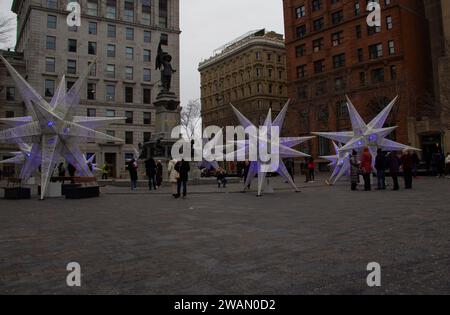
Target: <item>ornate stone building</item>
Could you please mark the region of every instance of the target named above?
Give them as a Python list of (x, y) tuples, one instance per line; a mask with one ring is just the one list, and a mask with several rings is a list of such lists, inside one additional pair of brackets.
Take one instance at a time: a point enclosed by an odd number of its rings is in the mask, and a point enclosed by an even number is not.
[(285, 47), (282, 35), (262, 30), (250, 32), (219, 49), (214, 56), (200, 63), (199, 70), (201, 77), (201, 97), (203, 126), (213, 125), (220, 126), (234, 126), (238, 124), (230, 106), (230, 102), (257, 125), (265, 121), (269, 107), (273, 109), (274, 115), (278, 113), (287, 100), (285, 53)]
[[(88, 156), (96, 153), (96, 161), (100, 166), (105, 163), (109, 165), (113, 177), (126, 177), (125, 160), (133, 156), (138, 146), (150, 140), (155, 126), (155, 112), (153, 104), (158, 91), (157, 87), (160, 77), (154, 62), (160, 37), (163, 41), (165, 50), (173, 57), (172, 64), (177, 71), (172, 80), (172, 91), (180, 96), (179, 71), (179, 0), (79, 0), (82, 12), (81, 27), (68, 27), (67, 22), (67, 0), (13, 0), (12, 11), (18, 15), (18, 23), (16, 51), (23, 54), (26, 76), (31, 85), (49, 100), (53, 94), (63, 74), (66, 74), (67, 89), (77, 80), (81, 72), (96, 59), (96, 66), (90, 74), (83, 90), (81, 105), (74, 114), (92, 116), (115, 116), (128, 118), (122, 123), (109, 125), (101, 131), (125, 140), (125, 143), (87, 144), (81, 148)], [(0, 112), (6, 112), (0, 105)]]
[[(338, 0), (334, 1), (316, 0), (284, 0), (284, 6), (288, 79), (288, 95), (293, 101), (287, 122), (292, 135), (305, 135), (312, 131), (333, 131), (350, 129), (350, 124), (345, 103), (345, 94), (349, 96), (365, 120), (369, 121), (398, 94), (399, 99), (388, 121), (388, 125), (399, 125), (392, 137), (397, 141), (421, 148), (420, 138), (415, 130), (417, 121), (428, 111), (424, 100), (432, 87), (429, 45), (428, 22), (425, 17), (423, 0), (388, 0), (378, 1), (381, 6), (381, 27), (368, 27), (366, 20), (368, 14), (366, 10), (367, 0)], [(318, 139), (303, 149), (316, 156), (330, 153), (330, 140)]]

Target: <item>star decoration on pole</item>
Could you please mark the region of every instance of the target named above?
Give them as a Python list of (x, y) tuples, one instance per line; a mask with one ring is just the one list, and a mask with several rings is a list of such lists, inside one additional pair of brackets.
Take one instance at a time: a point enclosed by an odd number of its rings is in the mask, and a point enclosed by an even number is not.
[[(236, 141), (237, 146), (239, 147), (237, 151), (233, 152), (231, 156), (247, 156), (256, 142), (258, 147), (258, 152), (272, 146), (272, 138), (270, 131), (272, 127), (282, 128), (289, 104), (289, 100), (283, 108), (274, 121), (272, 121), (272, 112), (270, 108), (266, 119), (264, 125), (267, 129), (267, 135), (258, 134), (257, 139), (251, 139), (243, 141)], [(280, 137), (278, 145), (278, 154), (277, 169), (273, 170), (281, 176), (293, 187), (296, 192), (300, 191), (294, 182), (285, 165), (283, 159), (290, 158), (311, 157), (308, 155), (292, 148), (316, 137), (311, 136), (309, 137)], [(258, 196), (261, 196), (263, 189), (266, 184), (265, 180), (268, 172), (273, 172), (268, 170), (270, 165), (274, 161), (266, 162), (262, 162), (259, 155), (257, 161), (250, 161), (250, 165), (248, 174), (245, 180), (245, 187), (249, 186), (257, 174), (258, 178)], [(257, 129), (255, 125), (235, 108), (232, 104), (231, 106), (242, 127), (247, 128), (252, 127)], [(227, 160), (230, 158), (227, 154)]]
[(4, 62), (20, 93), (30, 116), (9, 120), (10, 125), (15, 123), (15, 127), (0, 131), (0, 142), (15, 143), (31, 143), (30, 156), (26, 159), (20, 175), (21, 180), (26, 180), (31, 177), (32, 173), (41, 168), (41, 200), (44, 198), (51, 176), (58, 161), (63, 158), (68, 162), (79, 167), (78, 172), (83, 176), (93, 176), (79, 147), (80, 142), (101, 140), (115, 142), (124, 142), (122, 140), (94, 130), (109, 123), (124, 120), (123, 117), (112, 118), (94, 117), (72, 116), (71, 109), (79, 104), (81, 91), (85, 80), (94, 64), (90, 65), (67, 93), (64, 75), (50, 103), (40, 96), (18, 72), (0, 55), (0, 59)]
[(384, 151), (419, 150), (412, 147), (387, 139), (385, 138), (394, 131), (398, 126), (383, 128), (383, 127), (398, 98), (397, 97), (387, 106), (368, 124), (365, 123), (348, 97), (347, 97), (347, 105), (353, 131), (337, 132), (313, 132), (312, 134), (345, 144), (339, 150), (340, 153), (345, 152), (350, 152), (353, 150), (360, 151), (367, 147), (374, 158), (372, 159), (374, 164), (377, 153), (377, 149), (380, 148)]
[(340, 152), (340, 147), (333, 140), (333, 146), (335, 151), (335, 155), (329, 156), (325, 156), (319, 157), (330, 161), (330, 165), (333, 169), (332, 174), (327, 182), (328, 183), (333, 185), (343, 176), (349, 174), (351, 165), (350, 164), (350, 152)]

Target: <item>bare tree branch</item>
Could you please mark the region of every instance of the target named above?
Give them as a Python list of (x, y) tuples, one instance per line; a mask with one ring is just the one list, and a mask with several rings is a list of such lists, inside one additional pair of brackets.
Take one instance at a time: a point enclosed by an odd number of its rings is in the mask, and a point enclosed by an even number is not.
[(186, 137), (190, 140), (194, 139), (196, 130), (201, 120), (201, 105), (200, 100), (190, 100), (186, 106), (184, 106), (181, 112), (181, 125), (184, 130), (186, 134)]

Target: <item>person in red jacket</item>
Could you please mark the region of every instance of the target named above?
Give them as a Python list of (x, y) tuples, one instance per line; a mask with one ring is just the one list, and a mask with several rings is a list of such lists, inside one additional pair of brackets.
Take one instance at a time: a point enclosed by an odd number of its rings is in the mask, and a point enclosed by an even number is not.
[(365, 148), (361, 157), (361, 162), (360, 166), (363, 174), (364, 183), (365, 187), (365, 191), (370, 191), (371, 189), (371, 179), (370, 177), (372, 173), (372, 161), (373, 157), (370, 153), (368, 148)]
[(311, 157), (308, 163), (309, 180), (310, 182), (314, 182), (315, 180), (315, 171), (316, 165), (314, 161), (314, 158)]

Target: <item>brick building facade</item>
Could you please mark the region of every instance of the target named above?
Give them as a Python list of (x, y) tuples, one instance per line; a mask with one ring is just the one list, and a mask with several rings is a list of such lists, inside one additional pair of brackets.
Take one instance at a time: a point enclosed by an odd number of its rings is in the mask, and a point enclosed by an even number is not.
[[(416, 0), (380, 0), (381, 9), (381, 27), (369, 27), (366, 22), (367, 14), (366, 10), (367, 0), (284, 0), (288, 88), (288, 95), (292, 102), (287, 120), (290, 135), (305, 135), (313, 131), (341, 131), (350, 129), (350, 124), (345, 103), (345, 95), (349, 96), (365, 120), (369, 121), (398, 94), (399, 100), (386, 124), (399, 126), (392, 136), (396, 141), (420, 147), (418, 136), (414, 131), (415, 123), (427, 108), (422, 102), (432, 86), (428, 41), (428, 28), (422, 1)], [(302, 149), (316, 156), (330, 153), (330, 142), (325, 139), (317, 139)]]

